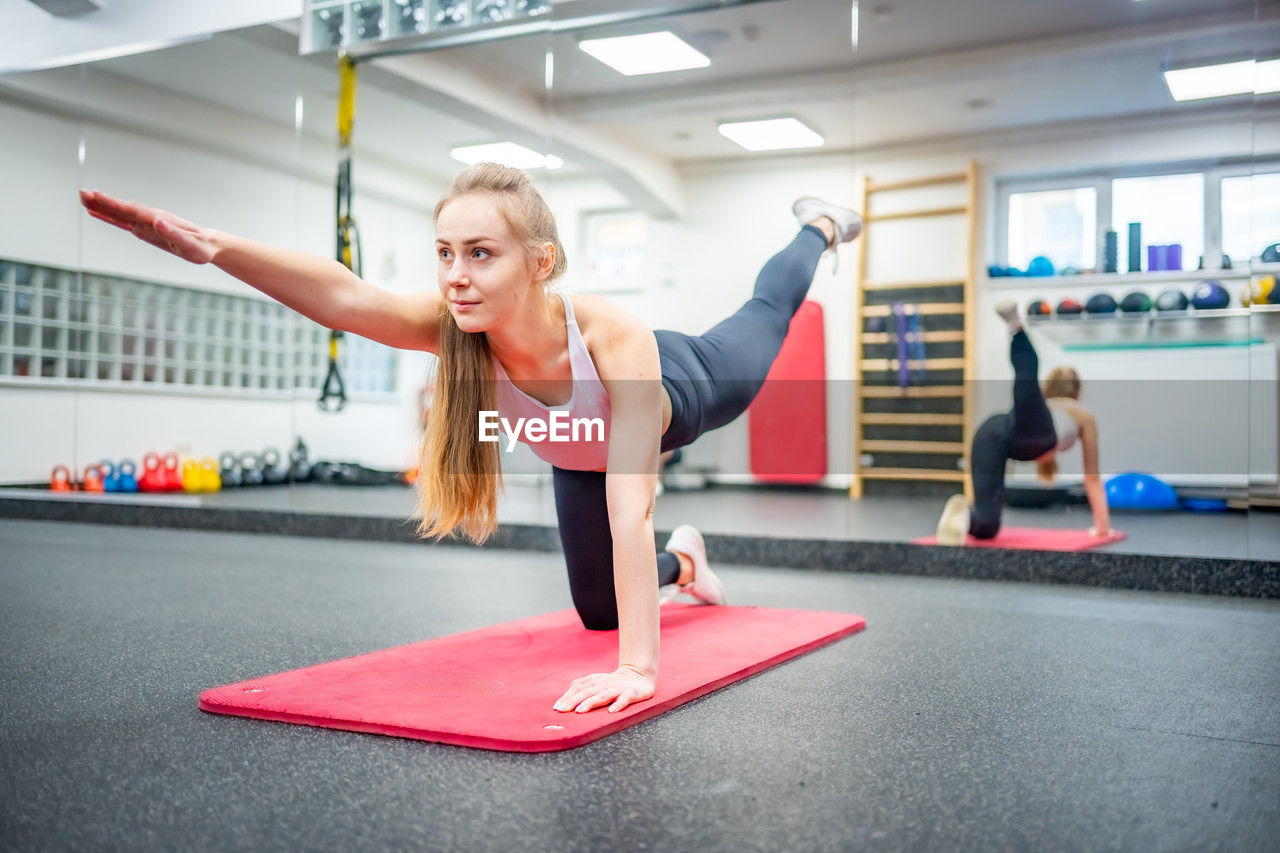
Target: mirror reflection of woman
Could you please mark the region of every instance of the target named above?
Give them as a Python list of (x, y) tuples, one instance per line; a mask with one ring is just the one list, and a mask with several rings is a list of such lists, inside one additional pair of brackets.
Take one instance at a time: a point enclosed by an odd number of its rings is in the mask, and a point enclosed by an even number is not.
[(478, 412), (496, 411), (510, 422), (564, 411), (572, 419), (600, 419), (607, 425), (602, 439), (554, 443), (521, 435), (535, 453), (552, 464), (558, 521), (575, 607), (586, 629), (619, 631), (618, 669), (577, 678), (553, 705), (559, 711), (619, 710), (653, 696), (658, 672), (660, 586), (710, 605), (725, 603), (723, 586), (708, 565), (702, 536), (692, 525), (678, 526), (662, 551), (655, 552), (652, 512), (661, 455), (739, 417), (759, 391), (824, 253), (858, 236), (862, 221), (853, 210), (804, 197), (793, 206), (800, 232), (760, 270), (751, 299), (702, 336), (652, 329), (602, 296), (553, 294), (547, 286), (565, 271), (566, 263), (554, 217), (524, 171), (483, 163), (460, 173), (436, 208), (437, 289), (394, 294), (364, 282), (336, 261), (285, 250), (195, 225), (171, 214), (88, 191), (80, 195), (89, 213), (191, 263), (211, 263), (323, 326), (347, 331), (389, 346), (436, 353), (441, 358), (418, 470), (420, 534), (435, 538), (459, 532), (479, 544), (496, 529), (501, 444), (478, 440)]
[(969, 459), (974, 498), (971, 506), (962, 494), (949, 498), (938, 524), (937, 539), (941, 545), (964, 545), (966, 534), (977, 539), (993, 539), (1000, 530), (1004, 501), (1006, 464), (1009, 460), (1036, 461), (1038, 481), (1052, 485), (1057, 469), (1057, 455), (1079, 444), (1083, 455), (1084, 487), (1093, 518), (1090, 534), (1100, 538), (1112, 534), (1104, 486), (1099, 471), (1098, 429), (1094, 415), (1079, 402), (1081, 383), (1077, 372), (1068, 366), (1052, 369), (1042, 386), (1038, 382), (1039, 359), (1021, 324), (1015, 301), (1003, 300), (995, 309), (1005, 321), (1010, 333), (1010, 359), (1014, 369), (1013, 408), (1008, 412), (991, 416), (975, 431)]

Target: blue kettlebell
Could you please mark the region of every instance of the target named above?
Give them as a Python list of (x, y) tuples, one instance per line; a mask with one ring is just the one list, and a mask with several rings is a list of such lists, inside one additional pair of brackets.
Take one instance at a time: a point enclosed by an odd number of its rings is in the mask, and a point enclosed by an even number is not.
[(120, 478), (116, 466), (108, 460), (104, 460), (98, 464), (103, 470), (102, 484), (104, 492), (118, 492), (121, 490), (120, 485)]
[(133, 461), (125, 459), (121, 461), (119, 465), (119, 491), (124, 492), (138, 492), (139, 490), (135, 475), (136, 475), (136, 465)]

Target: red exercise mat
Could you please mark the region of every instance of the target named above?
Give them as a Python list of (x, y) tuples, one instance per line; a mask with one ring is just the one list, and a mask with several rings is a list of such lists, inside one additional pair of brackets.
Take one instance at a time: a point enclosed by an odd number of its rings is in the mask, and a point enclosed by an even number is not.
[(862, 616), (838, 613), (745, 607), (669, 604), (662, 607), (660, 672), (655, 696), (613, 714), (603, 707), (584, 713), (555, 711), (552, 706), (576, 678), (617, 668), (618, 631), (587, 631), (570, 609), (210, 689), (199, 695), (199, 707), (205, 711), (507, 751), (542, 752), (579, 747), (866, 627)]
[[(1087, 530), (1003, 527), (993, 539), (982, 540), (966, 536), (966, 547), (995, 548), (1053, 551), (1082, 551), (1123, 540), (1126, 534), (1113, 531), (1108, 537), (1092, 537)], [(935, 535), (912, 540), (914, 544), (929, 545), (938, 545)]]

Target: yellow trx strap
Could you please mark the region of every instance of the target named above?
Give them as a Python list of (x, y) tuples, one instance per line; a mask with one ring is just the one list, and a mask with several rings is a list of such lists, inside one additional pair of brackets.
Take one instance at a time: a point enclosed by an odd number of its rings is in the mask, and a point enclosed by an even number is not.
[[(352, 188), (350, 143), (354, 120), (356, 80), (355, 63), (343, 52), (339, 57), (340, 86), (338, 108), (339, 165), (336, 192), (336, 215), (337, 259), (357, 275), (362, 275), (362, 268), (358, 229), (351, 213)], [(322, 411), (339, 412), (347, 402), (344, 386), (338, 366), (339, 343), (343, 333), (339, 330), (331, 330), (329, 344), (329, 360), (328, 371), (318, 403)]]

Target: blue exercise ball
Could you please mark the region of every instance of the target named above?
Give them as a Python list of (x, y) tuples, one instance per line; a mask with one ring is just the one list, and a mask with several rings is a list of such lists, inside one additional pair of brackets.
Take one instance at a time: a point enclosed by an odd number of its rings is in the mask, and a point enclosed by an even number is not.
[(1028, 276), (1037, 277), (1046, 277), (1055, 275), (1055, 268), (1052, 262), (1046, 256), (1037, 256), (1029, 262), (1026, 272)]
[(1230, 306), (1230, 297), (1228, 292), (1217, 280), (1208, 280), (1197, 285), (1192, 294), (1192, 303), (1196, 309), (1222, 309)]
[(1128, 472), (1116, 476), (1107, 482), (1106, 491), (1108, 506), (1117, 509), (1152, 510), (1170, 510), (1177, 509), (1179, 504), (1177, 495), (1172, 487), (1153, 475), (1137, 472)]

